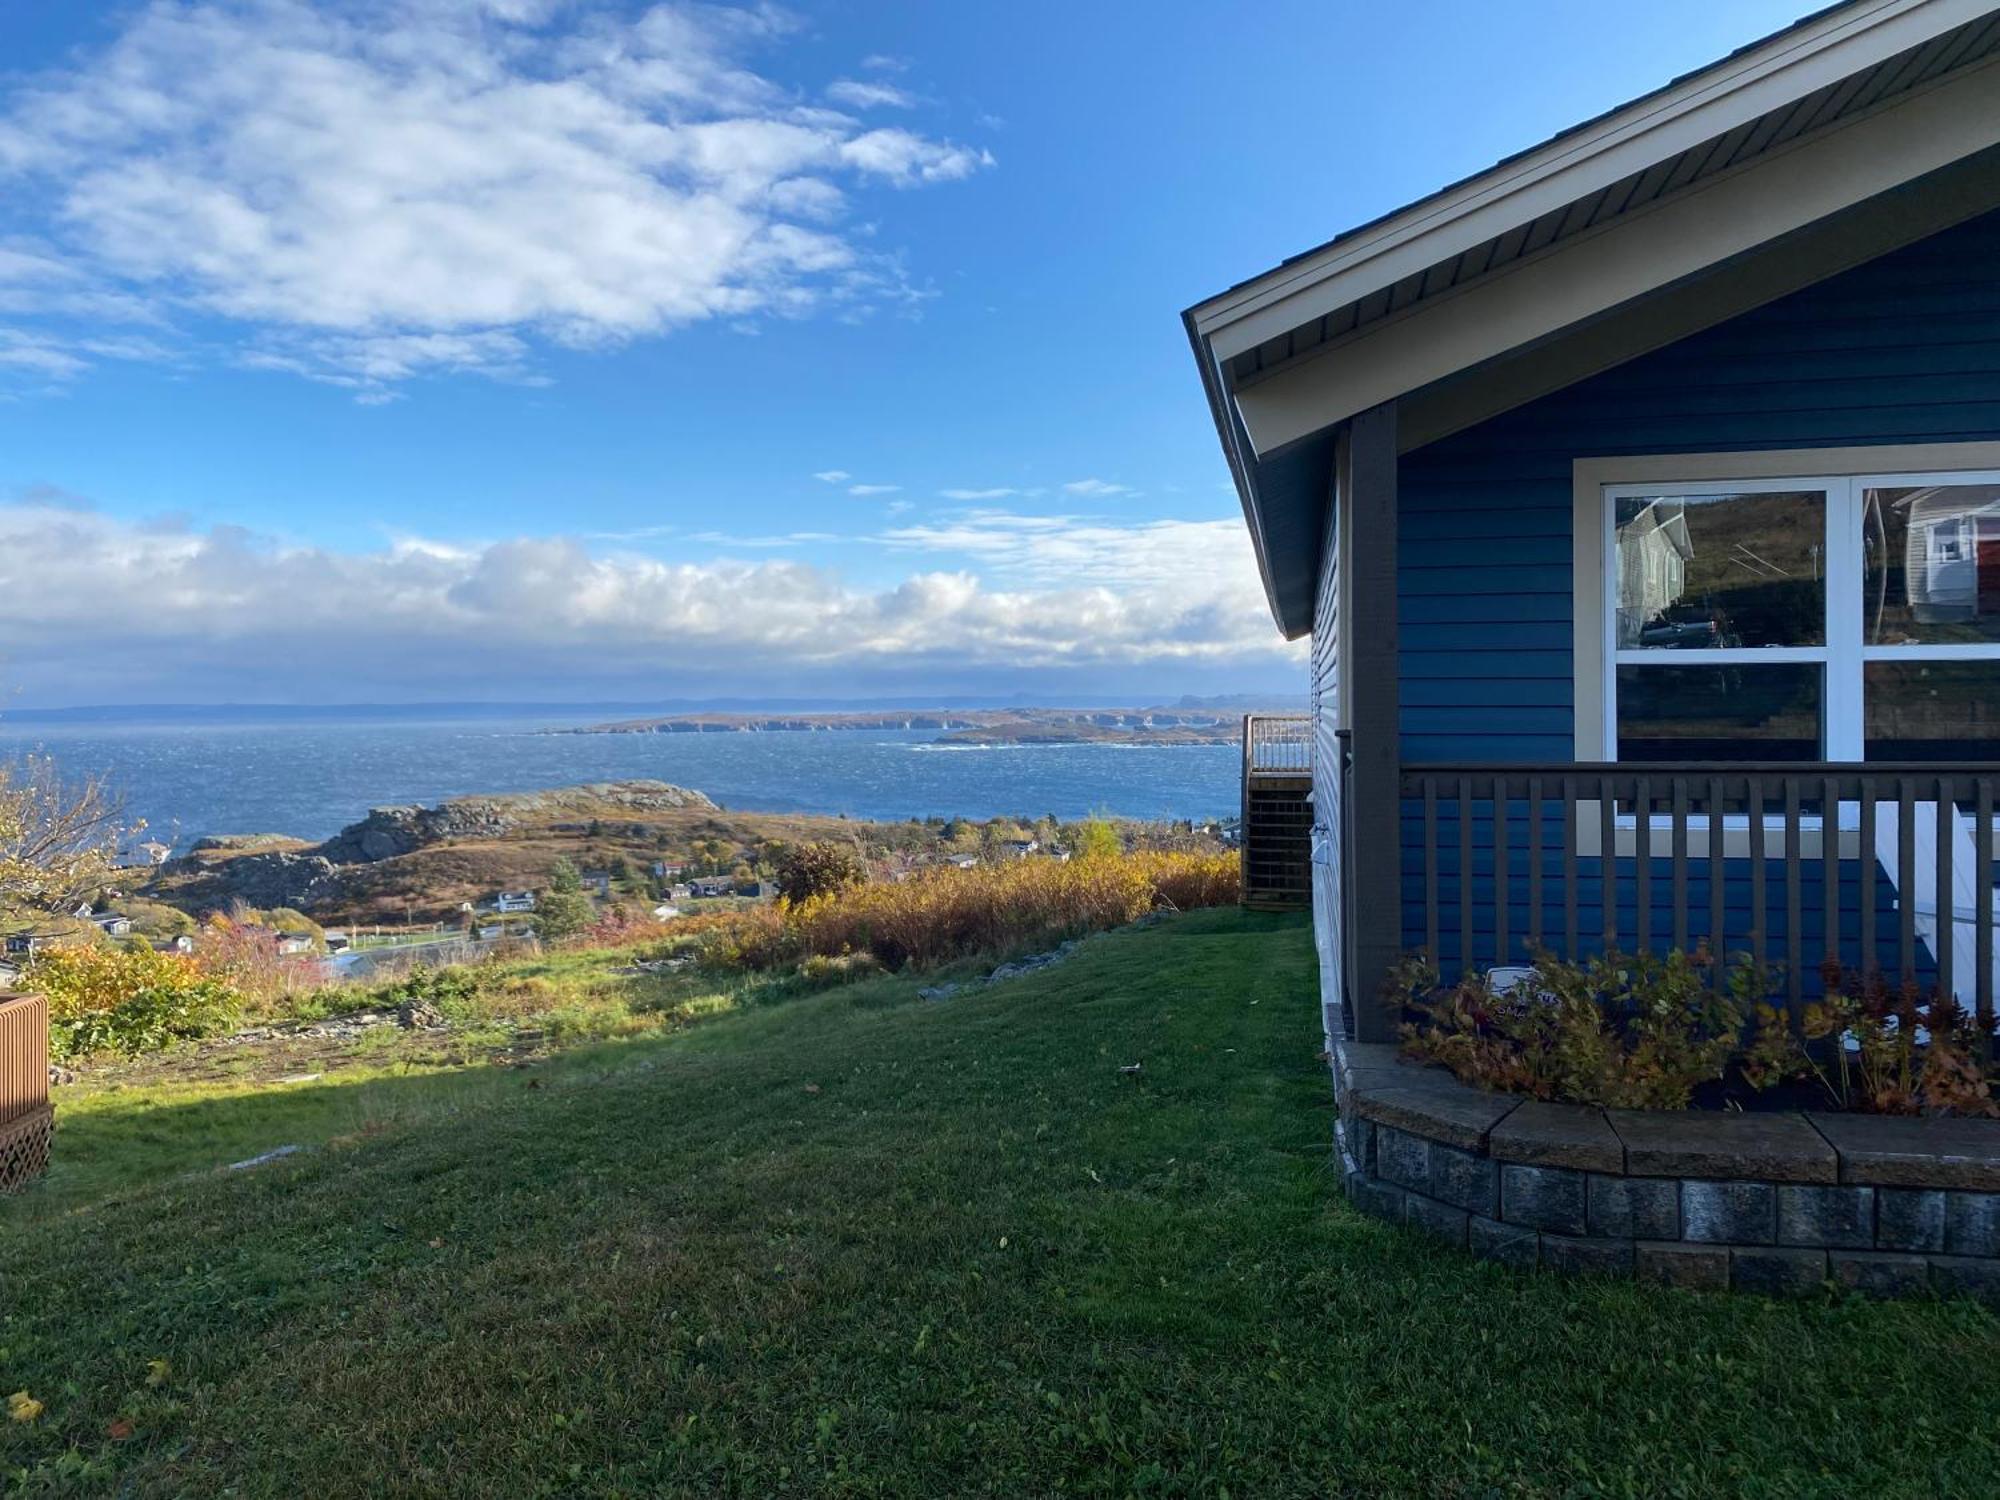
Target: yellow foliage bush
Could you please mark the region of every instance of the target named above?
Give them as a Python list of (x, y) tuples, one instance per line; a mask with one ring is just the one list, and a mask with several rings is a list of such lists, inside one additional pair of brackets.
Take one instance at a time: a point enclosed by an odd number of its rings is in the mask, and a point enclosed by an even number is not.
[(1234, 855), (1148, 852), (1064, 862), (1036, 858), (970, 868), (941, 867), (900, 882), (877, 882), (820, 894), (796, 905), (766, 907), (721, 918), (699, 919), (698, 943), (707, 962), (728, 967), (767, 968), (801, 960), (865, 953), (890, 969), (934, 966), (967, 956), (1046, 942), (1124, 925), (1157, 908), (1180, 909), (1227, 904), (1238, 899), (1238, 865)]
[(44, 995), (49, 1003), (51, 1051), (61, 1057), (106, 1051), (143, 1052), (177, 1041), (212, 1035), (229, 1028), (241, 1013), (243, 997), (231, 985), (209, 973), (194, 957), (137, 946), (85, 945), (60, 947), (37, 954), (23, 973), (22, 988)]

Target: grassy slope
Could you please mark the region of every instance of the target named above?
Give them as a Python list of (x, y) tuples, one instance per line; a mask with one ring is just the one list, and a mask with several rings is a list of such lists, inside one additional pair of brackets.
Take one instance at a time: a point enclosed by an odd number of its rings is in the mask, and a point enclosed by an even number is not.
[[(25, 1493), (454, 1494), (1618, 1494), (1988, 1494), (2000, 1463), (2000, 1321), (1970, 1304), (1773, 1303), (1516, 1275), (1473, 1263), (1353, 1214), (1335, 1196), (1305, 932), (1296, 922), (1215, 911), (1095, 940), (1065, 966), (933, 1006), (894, 980), (735, 1014), (673, 1036), (580, 1056), (536, 1074), (378, 1081), (361, 1137), (250, 1173), (167, 1180), (65, 1215), (20, 1208), (0, 1236), (0, 1391), (27, 1387), (49, 1404), (41, 1422), (0, 1432), (0, 1472), (25, 1465)], [(151, 1358), (172, 1361), (162, 1384), (145, 1384)]]

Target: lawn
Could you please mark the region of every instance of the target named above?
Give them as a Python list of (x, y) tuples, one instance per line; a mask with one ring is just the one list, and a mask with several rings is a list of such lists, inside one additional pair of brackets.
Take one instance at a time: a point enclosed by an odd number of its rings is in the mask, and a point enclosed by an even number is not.
[[(311, 1084), (179, 1096), (166, 1084), (94, 1099), (57, 1143), (85, 1161), (0, 1215), (0, 1394), (25, 1389), (46, 1406), (35, 1423), (0, 1423), (0, 1473), (26, 1495), (615, 1495), (1985, 1495), (2000, 1472), (2000, 1319), (1971, 1303), (1773, 1302), (1528, 1276), (1485, 1267), (1354, 1214), (1337, 1198), (1307, 930), (1296, 920), (1212, 910), (1091, 939), (1067, 964), (933, 1004), (900, 979), (728, 1009), (675, 1030), (579, 1049), (531, 1069), (343, 1070)], [(310, 1149), (245, 1173), (196, 1170), (256, 1139)], [(145, 1123), (147, 1178), (120, 1176), (116, 1132)], [(201, 1119), (221, 1108), (229, 1128), (209, 1142)], [(193, 1142), (178, 1173), (162, 1153)]]

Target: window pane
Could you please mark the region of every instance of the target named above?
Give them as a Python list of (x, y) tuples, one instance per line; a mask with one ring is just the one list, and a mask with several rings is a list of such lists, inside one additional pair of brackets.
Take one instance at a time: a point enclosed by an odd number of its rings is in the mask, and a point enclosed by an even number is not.
[(2000, 661), (1944, 662), (1869, 662), (1864, 668), (1865, 758), (1872, 760), (2000, 760)]
[(1875, 645), (2000, 642), (2000, 485), (1938, 485), (1909, 488), (1870, 488), (1863, 493), (1865, 559), (1864, 639)]
[(1617, 644), (1620, 649), (1696, 649), (1710, 647), (1816, 646), (1825, 643), (1824, 545), (1826, 501), (1823, 491), (1635, 497), (1616, 501)]
[(1763, 760), (1810, 761), (1821, 759), (1821, 666), (1811, 663), (1767, 665), (1621, 666), (1616, 671), (1618, 759), (1637, 761)]

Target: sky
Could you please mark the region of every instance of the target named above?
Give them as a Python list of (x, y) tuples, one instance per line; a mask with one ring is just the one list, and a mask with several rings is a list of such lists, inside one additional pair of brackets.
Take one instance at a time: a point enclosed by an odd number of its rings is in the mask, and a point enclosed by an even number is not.
[(1160, 0), (843, 0), (779, 7), (550, 0), (230, 0), (65, 4), (0, 7), (0, 695), (13, 705), (971, 697), (1077, 703), (1303, 689), (1303, 652), (1274, 631), (1178, 314), (1210, 294), (1790, 22), (1807, 0), (1652, 5), (1616, 0), (1265, 0), (1257, 6)]

